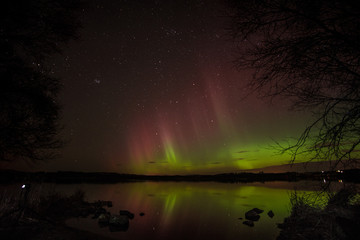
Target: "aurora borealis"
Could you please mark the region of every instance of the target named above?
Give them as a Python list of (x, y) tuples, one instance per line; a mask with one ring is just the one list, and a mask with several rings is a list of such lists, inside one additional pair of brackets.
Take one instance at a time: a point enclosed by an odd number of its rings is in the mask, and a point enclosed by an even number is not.
[[(252, 114), (250, 109), (244, 110), (244, 106), (236, 107), (236, 101), (240, 100), (235, 96), (236, 92), (228, 86), (221, 83), (225, 80), (217, 74), (208, 74), (203, 73), (203, 77), (186, 89), (182, 89), (183, 98), (171, 100), (164, 108), (158, 109), (145, 117), (141, 114), (130, 127), (128, 135), (131, 164), (134, 169), (139, 168), (146, 172), (160, 174), (168, 171), (177, 173), (206, 172), (229, 171), (239, 169), (259, 168), (269, 163), (273, 165), (287, 163), (283, 156), (274, 156), (274, 149), (270, 149), (267, 145), (271, 143), (269, 136), (257, 136), (254, 128), (245, 114)], [(238, 79), (234, 76), (228, 76), (226, 84), (232, 83), (236, 86)], [(253, 107), (262, 109), (254, 103)], [(205, 71), (211, 71), (209, 66)], [(271, 119), (271, 113), (267, 113)]]
[(92, 0), (83, 11), (83, 27), (80, 33), (80, 39), (70, 43), (61, 55), (56, 56), (49, 65), (55, 77), (59, 77), (63, 83), (61, 102), (63, 106), (63, 136), (68, 141), (59, 158), (36, 166), (40, 170), (109, 171), (123, 173), (150, 174), (179, 174), (231, 172), (287, 163), (288, 156), (278, 156), (269, 146), (275, 140), (279, 142), (298, 135), (305, 124), (306, 114), (299, 112), (287, 112), (288, 104), (282, 99), (272, 103), (267, 99), (257, 99), (256, 94), (249, 94), (246, 84), (251, 78), (253, 72), (235, 69), (233, 62), (236, 52), (235, 46), (225, 31), (228, 23), (226, 1), (104, 1)]

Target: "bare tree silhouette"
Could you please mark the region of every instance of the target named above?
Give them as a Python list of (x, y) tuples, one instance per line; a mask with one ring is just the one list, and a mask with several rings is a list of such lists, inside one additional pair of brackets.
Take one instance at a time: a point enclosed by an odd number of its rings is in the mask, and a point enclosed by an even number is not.
[(0, 59), (0, 79), (1, 83), (0, 92), (0, 161), (12, 161), (20, 159), (32, 162), (49, 158), (54, 152), (48, 150), (53, 150), (61, 146), (61, 142), (57, 137), (59, 126), (58, 122), (60, 109), (57, 99), (57, 95), (60, 88), (59, 80), (50, 76), (50, 70), (46, 65), (46, 61), (49, 56), (60, 51), (62, 45), (77, 36), (76, 34), (79, 27), (79, 15), (82, 4), (80, 1), (65, 0), (61, 1), (51, 0), (28, 1), (24, 0), (8, 0), (1, 3), (0, 18), (0, 48), (1, 52)]
[(343, 0), (231, 0), (233, 9), (231, 26), (229, 30), (238, 45), (235, 62), (238, 68), (254, 69), (254, 77), (249, 85), (253, 91), (259, 92), (261, 96), (272, 97), (285, 97), (290, 100), (294, 109), (311, 110), (316, 118), (313, 123), (308, 126), (294, 144), (280, 146), (282, 152), (291, 153), (291, 161), (295, 162), (301, 154), (305, 154), (309, 160), (331, 160), (336, 168), (340, 164), (353, 164), (359, 163), (358, 155), (360, 140), (360, 17), (360, 5), (359, 1)]

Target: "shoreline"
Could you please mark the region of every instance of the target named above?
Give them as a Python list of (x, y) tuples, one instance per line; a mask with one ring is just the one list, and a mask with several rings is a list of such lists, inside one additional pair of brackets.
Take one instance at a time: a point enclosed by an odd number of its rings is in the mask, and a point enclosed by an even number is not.
[(47, 172), (24, 172), (12, 170), (0, 170), (0, 183), (33, 182), (67, 183), (112, 183), (129, 182), (152, 181), (197, 182), (207, 182), (244, 183), (259, 182), (282, 181), (293, 182), (306, 180), (327, 181), (343, 181), (356, 183), (360, 183), (360, 169), (351, 169), (347, 170), (339, 171), (315, 172), (302, 173), (296, 172), (274, 173), (227, 173), (211, 175), (148, 175), (122, 174), (107, 172), (73, 172), (69, 171)]

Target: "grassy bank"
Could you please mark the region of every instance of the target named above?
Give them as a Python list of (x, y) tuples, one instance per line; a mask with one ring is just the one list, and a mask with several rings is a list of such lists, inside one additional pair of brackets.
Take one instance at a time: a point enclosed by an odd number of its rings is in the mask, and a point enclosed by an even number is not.
[(329, 240), (342, 239), (347, 240), (358, 239), (358, 237), (360, 226), (360, 197), (358, 189), (352, 186), (343, 189), (335, 193), (324, 193), (320, 198), (320, 194), (313, 195), (305, 194), (301, 195), (294, 193), (291, 197), (291, 201), (292, 207), (290, 216), (284, 219), (284, 223), (278, 225), (281, 231), (277, 239), (280, 240), (303, 240), (307, 239), (316, 240)]

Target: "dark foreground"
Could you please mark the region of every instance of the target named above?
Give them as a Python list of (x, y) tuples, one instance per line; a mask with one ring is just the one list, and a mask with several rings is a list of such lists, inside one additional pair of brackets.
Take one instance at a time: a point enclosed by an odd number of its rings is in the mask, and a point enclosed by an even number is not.
[(26, 223), (25, 220), (19, 226), (15, 226), (11, 228), (0, 229), (0, 235), (1, 239), (13, 240), (28, 239), (33, 240), (37, 239), (60, 240), (109, 240), (112, 238), (109, 238), (85, 231), (80, 230), (68, 227), (62, 224), (51, 224), (45, 221), (36, 221), (35, 223), (30, 221)]
[(109, 238), (85, 231), (75, 229), (65, 225), (65, 221), (70, 218), (79, 217), (88, 217), (95, 214), (99, 215), (99, 210), (104, 210), (105, 205), (111, 208), (112, 204), (110, 201), (99, 201), (91, 203), (84, 201), (84, 193), (79, 191), (70, 196), (63, 196), (56, 193), (37, 199), (27, 199), (26, 187), (21, 195), (6, 206), (2, 206), (3, 210), (0, 215), (0, 239), (14, 240), (17, 239), (42, 239), (61, 240), (65, 239), (70, 240), (84, 240), (109, 239)]
[(299, 240), (303, 239), (320, 240), (352, 240), (359, 239), (360, 221), (360, 208), (359, 189), (355, 189), (354, 186), (342, 189), (334, 195), (330, 196), (325, 206), (318, 206), (320, 203), (305, 195), (293, 195), (292, 200), (292, 207), (290, 216), (284, 219), (283, 223), (278, 225), (281, 230), (277, 240)]

